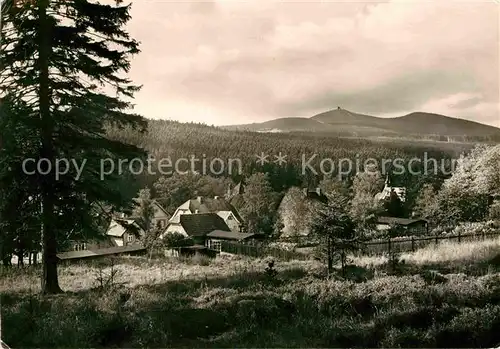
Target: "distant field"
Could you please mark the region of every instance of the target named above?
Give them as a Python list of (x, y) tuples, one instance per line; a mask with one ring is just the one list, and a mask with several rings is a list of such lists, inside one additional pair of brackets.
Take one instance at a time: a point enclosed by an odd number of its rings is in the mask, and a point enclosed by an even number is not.
[[(37, 295), (39, 285), (38, 270), (33, 268), (1, 270), (0, 285), (2, 308), (3, 340), (13, 347), (122, 347), (294, 347), (497, 347), (500, 340), (500, 240), (461, 244), (443, 244), (403, 255), (404, 263), (392, 263), (385, 257), (362, 257), (351, 260), (358, 266), (349, 266), (347, 280), (338, 276), (326, 281), (324, 266), (314, 261), (276, 262), (276, 276), (266, 273), (266, 259), (248, 259), (228, 256), (211, 261), (200, 258), (181, 261), (160, 259), (149, 262), (143, 257), (117, 258), (113, 267), (107, 262), (61, 266), (60, 271), (61, 286), (68, 292), (62, 295), (43, 297)], [(95, 288), (101, 279), (106, 280), (111, 270), (115, 270), (114, 287)]]

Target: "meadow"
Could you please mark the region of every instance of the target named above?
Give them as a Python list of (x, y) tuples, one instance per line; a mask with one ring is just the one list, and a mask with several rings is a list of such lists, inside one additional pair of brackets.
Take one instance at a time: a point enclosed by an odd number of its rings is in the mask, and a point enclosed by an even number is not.
[(2, 315), (2, 339), (12, 347), (122, 347), (433, 347), (498, 347), (500, 340), (500, 239), (459, 244), (449, 242), (399, 255), (397, 259), (385, 256), (351, 257), (348, 276), (343, 280), (339, 275), (326, 280), (324, 265), (316, 261), (276, 262), (274, 268), (268, 269), (268, 259), (252, 259), (228, 255), (212, 260), (204, 258), (177, 259), (130, 257), (60, 266), (60, 285), (67, 293), (53, 296), (39, 296), (39, 270), (33, 267), (2, 269), (0, 280)]

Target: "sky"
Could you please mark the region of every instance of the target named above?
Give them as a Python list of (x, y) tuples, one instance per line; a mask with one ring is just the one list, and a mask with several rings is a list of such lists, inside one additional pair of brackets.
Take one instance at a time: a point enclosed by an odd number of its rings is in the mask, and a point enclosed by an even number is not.
[(467, 1), (435, 0), (370, 2), (340, 1), (292, 1), (252, 0), (247, 2), (230, 0), (198, 1), (137, 0), (132, 3), (131, 20), (128, 24), (129, 33), (141, 43), (141, 53), (132, 59), (131, 77), (135, 83), (143, 85), (135, 100), (135, 111), (147, 117), (220, 125), (260, 122), (281, 117), (307, 117), (339, 107), (355, 112), (384, 117), (400, 116), (416, 111), (432, 112), (471, 120), (500, 127), (499, 82), (500, 78), (499, 27), (500, 1)]

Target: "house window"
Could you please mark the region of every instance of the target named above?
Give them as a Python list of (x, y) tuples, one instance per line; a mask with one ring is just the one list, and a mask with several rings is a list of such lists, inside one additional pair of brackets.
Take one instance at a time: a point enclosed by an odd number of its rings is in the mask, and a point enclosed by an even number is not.
[(133, 240), (133, 236), (130, 234), (127, 235), (127, 240), (128, 242), (132, 242)]
[(25, 4), (29, 4), (33, 5), (37, 3), (36, 2), (35, 0), (14, 0), (13, 3), (13, 7), (18, 8), (19, 8), (25, 5)]
[(86, 250), (87, 248), (86, 243), (78, 243), (74, 245), (74, 249), (75, 251), (79, 251)]
[(233, 218), (232, 215), (229, 215), (227, 219), (230, 220), (234, 219)]
[(216, 240), (211, 240), (209, 243), (209, 248), (215, 250), (219, 252), (221, 252), (221, 242)]

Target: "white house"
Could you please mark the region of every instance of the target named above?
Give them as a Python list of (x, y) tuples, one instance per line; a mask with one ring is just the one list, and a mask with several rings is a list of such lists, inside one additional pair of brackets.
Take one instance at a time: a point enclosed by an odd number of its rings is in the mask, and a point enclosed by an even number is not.
[[(152, 200), (151, 202), (154, 212), (151, 222), (151, 225), (154, 227), (160, 226), (158, 227), (163, 228), (167, 226), (169, 217), (168, 213), (165, 210), (156, 200)], [(140, 205), (140, 199), (138, 198), (133, 199), (136, 203), (136, 204)], [(131, 216), (129, 218), (133, 219), (138, 217)]]
[(199, 196), (195, 199), (188, 200), (178, 207), (168, 222), (167, 232), (178, 230), (180, 231), (180, 217), (183, 215), (197, 214), (214, 213), (221, 217), (231, 231), (239, 232), (243, 221), (236, 209), (223, 198), (216, 196), (213, 198), (209, 198)]
[(116, 218), (111, 220), (110, 224), (106, 233), (108, 235), (115, 246), (126, 246), (135, 244), (139, 243), (139, 236), (144, 233), (141, 227), (132, 219), (118, 219)]
[(401, 202), (405, 202), (406, 198), (406, 188), (404, 187), (394, 187), (390, 185), (389, 177), (387, 176), (386, 178), (385, 185), (382, 191), (375, 196), (376, 199), (381, 201), (386, 200), (390, 198), (392, 192), (393, 192), (397, 195)]

